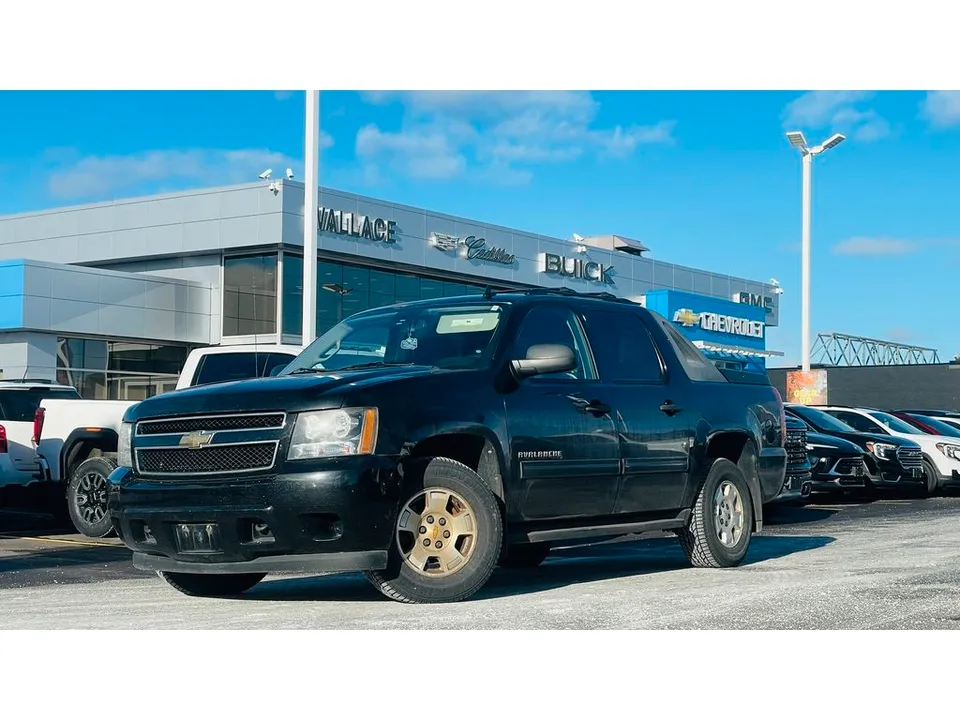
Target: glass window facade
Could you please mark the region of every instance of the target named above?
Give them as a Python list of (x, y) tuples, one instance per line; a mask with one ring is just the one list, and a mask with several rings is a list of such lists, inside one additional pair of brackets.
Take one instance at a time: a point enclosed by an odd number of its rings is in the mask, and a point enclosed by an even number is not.
[[(422, 277), (408, 272), (362, 267), (323, 259), (318, 261), (317, 280), (317, 335), (322, 334), (343, 319), (360, 311), (406, 301), (482, 293), (486, 285), (460, 283)], [(282, 333), (289, 335), (300, 335), (302, 331), (302, 290), (303, 256), (283, 253), (283, 274)]]
[(85, 399), (139, 400), (174, 389), (189, 350), (187, 346), (174, 346), (91, 339), (60, 337), (57, 342), (57, 382), (75, 387)]
[(228, 257), (224, 259), (223, 316), (223, 335), (230, 336), (277, 333), (278, 252), (238, 257)]

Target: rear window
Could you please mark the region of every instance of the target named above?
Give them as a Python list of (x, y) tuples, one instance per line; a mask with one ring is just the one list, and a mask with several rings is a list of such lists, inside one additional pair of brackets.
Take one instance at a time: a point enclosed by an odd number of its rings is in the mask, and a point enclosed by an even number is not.
[(73, 389), (36, 388), (24, 389), (6, 389), (0, 389), (0, 421), (15, 422), (33, 422), (36, 411), (42, 400), (49, 398), (58, 399), (81, 399), (79, 393)]
[(295, 356), (290, 354), (270, 352), (257, 353), (245, 352), (219, 353), (206, 355), (201, 359), (193, 385), (202, 385), (243, 380), (271, 375), (291, 362)]

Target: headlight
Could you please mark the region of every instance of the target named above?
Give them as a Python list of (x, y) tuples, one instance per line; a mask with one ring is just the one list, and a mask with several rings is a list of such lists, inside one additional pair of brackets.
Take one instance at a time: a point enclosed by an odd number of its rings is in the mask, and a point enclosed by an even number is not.
[(947, 457), (951, 459), (960, 461), (960, 445), (942, 443), (938, 443), (936, 446), (939, 451)]
[(372, 454), (375, 450), (378, 428), (378, 412), (376, 408), (347, 408), (341, 409), (301, 413), (297, 419), (288, 453), (288, 460), (295, 460), (356, 455)]
[(119, 467), (132, 468), (133, 464), (132, 462), (131, 441), (133, 424), (128, 422), (122, 422), (120, 429), (118, 443), (117, 463)]
[(886, 460), (895, 459), (896, 455), (897, 446), (891, 444), (868, 442), (866, 445), (868, 450), (878, 458)]

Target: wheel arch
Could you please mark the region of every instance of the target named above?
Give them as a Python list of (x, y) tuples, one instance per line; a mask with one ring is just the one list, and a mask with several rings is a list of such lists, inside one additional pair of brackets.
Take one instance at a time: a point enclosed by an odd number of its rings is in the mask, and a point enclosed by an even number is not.
[(428, 434), (414, 442), (407, 443), (404, 454), (404, 459), (442, 456), (462, 463), (479, 474), (501, 502), (505, 502), (504, 463), (503, 450), (499, 440), (492, 432), (482, 427), (461, 427)]
[(64, 482), (70, 482), (72, 470), (99, 451), (101, 454), (117, 452), (119, 438), (117, 432), (110, 428), (83, 428), (72, 431), (64, 441), (60, 456), (60, 476)]
[(762, 527), (763, 513), (762, 492), (759, 477), (759, 461), (756, 441), (744, 430), (726, 430), (713, 433), (707, 438), (705, 450), (705, 472), (713, 460), (724, 458), (738, 465), (745, 478), (750, 491), (752, 503), (754, 509), (753, 532)]

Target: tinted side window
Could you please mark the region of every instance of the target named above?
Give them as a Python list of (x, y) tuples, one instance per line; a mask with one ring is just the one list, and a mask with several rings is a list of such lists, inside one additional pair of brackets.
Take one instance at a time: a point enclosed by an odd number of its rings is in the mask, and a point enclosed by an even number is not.
[(856, 413), (837, 411), (830, 413), (856, 430), (860, 432), (888, 434), (884, 428), (877, 423)]
[(588, 339), (595, 358), (600, 379), (604, 382), (662, 382), (663, 369), (654, 342), (642, 320), (634, 314), (594, 309), (583, 311)]
[(726, 382), (726, 379), (714, 363), (708, 360), (704, 354), (677, 330), (661, 317), (657, 317), (688, 377), (692, 380), (697, 381)]
[(220, 353), (207, 355), (202, 358), (193, 385), (200, 385), (253, 378), (258, 376), (254, 353)]
[(590, 371), (586, 346), (576, 319), (570, 309), (557, 305), (535, 306), (525, 317), (513, 346), (511, 359), (523, 359), (533, 345), (548, 344), (564, 345), (572, 349), (577, 359), (577, 368), (569, 373), (559, 373), (536, 376), (540, 378), (563, 379), (592, 379), (593, 375)]
[(60, 390), (0, 390), (0, 421), (15, 422), (33, 422), (36, 411), (43, 399), (47, 398), (56, 399), (79, 399), (80, 395), (76, 391)]

